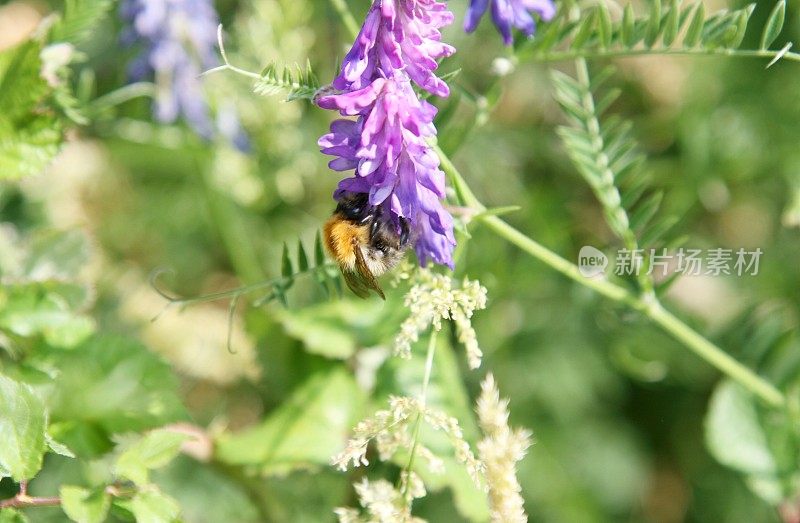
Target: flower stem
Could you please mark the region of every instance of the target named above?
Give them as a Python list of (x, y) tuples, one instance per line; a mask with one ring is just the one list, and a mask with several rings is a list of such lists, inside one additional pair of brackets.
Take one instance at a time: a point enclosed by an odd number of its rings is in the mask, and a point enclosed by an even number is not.
[(343, 22), (352, 39), (355, 40), (358, 36), (360, 29), (345, 0), (330, 0), (330, 2)]
[(589, 59), (618, 58), (641, 56), (663, 55), (678, 56), (723, 56), (743, 58), (756, 58), (771, 59), (770, 66), (775, 60), (783, 59), (800, 62), (800, 53), (785, 51), (786, 48), (779, 50), (753, 50), (731, 49), (657, 49), (599, 49), (590, 51), (578, 49), (549, 52), (542, 52), (532, 51), (526, 58), (534, 61), (549, 62), (569, 61), (579, 58)]
[(98, 114), (103, 111), (140, 97), (154, 97), (156, 90), (155, 84), (148, 82), (138, 82), (129, 84), (108, 93), (93, 100), (88, 106), (89, 111), (93, 114)]
[[(402, 485), (402, 498), (411, 503), (407, 497), (409, 493), (410, 474), (412, 469), (419, 441), (419, 437), (423, 416), (423, 412), (419, 412), (415, 421), (412, 438), (412, 445), (408, 462), (405, 468), (405, 478), (401, 477)], [(420, 400), (422, 410), (426, 408), (427, 393), (431, 377), (438, 331), (432, 328), (427, 350), (425, 367)]]
[[(638, 296), (626, 288), (611, 281), (603, 279), (587, 278), (581, 275), (577, 266), (527, 236), (496, 216), (486, 215), (476, 218), (498, 235), (518, 247), (523, 251), (576, 282), (595, 291), (604, 296), (640, 312), (700, 357), (723, 373), (741, 384), (768, 404), (774, 407), (782, 407), (787, 403), (784, 395), (774, 386), (762, 378), (701, 335), (663, 307), (652, 295)], [(453, 163), (439, 147), (434, 145), (434, 149), (440, 157), (441, 167), (448, 176), (459, 197), (469, 206), (479, 209), (485, 209), (484, 205), (477, 199)]]
[(262, 281), (264, 277), (263, 269), (257, 253), (236, 203), (216, 187), (210, 169), (207, 165), (198, 165), (198, 171), (209, 214), (226, 250), (232, 265), (240, 279), (248, 284)]
[(433, 364), (437, 338), (438, 331), (432, 328), (426, 355), (426, 361), (421, 394), (421, 401), (424, 407), (426, 405), (427, 395), (429, 385), (432, 373)]
[(699, 356), (728, 376), (733, 379), (774, 407), (782, 407), (787, 403), (784, 395), (771, 384), (737, 361), (732, 357), (691, 328), (656, 301), (644, 311), (647, 317), (684, 344)]

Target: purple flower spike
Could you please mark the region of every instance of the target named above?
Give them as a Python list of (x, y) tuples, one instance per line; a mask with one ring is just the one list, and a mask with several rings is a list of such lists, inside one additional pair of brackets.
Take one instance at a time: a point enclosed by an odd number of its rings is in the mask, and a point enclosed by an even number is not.
[(449, 87), (434, 74), (438, 59), (452, 55), (455, 51), (454, 47), (441, 42), (440, 28), (453, 22), (453, 16), (444, 3), (434, 0), (379, 0), (374, 2), (368, 13), (364, 24), (353, 46), (345, 57), (340, 75), (333, 82), (334, 87), (342, 91), (357, 90), (367, 86), (379, 75), (390, 77), (397, 70), (402, 70), (421, 88), (433, 94), (444, 97), (449, 95)]
[(237, 116), (226, 109), (227, 114), (218, 115), (216, 128), (204, 96), (200, 75), (203, 71), (218, 65), (216, 49), (216, 32), (219, 21), (211, 0), (123, 0), (120, 10), (121, 16), (128, 25), (123, 34), (123, 43), (129, 45), (140, 43), (144, 48), (143, 53), (128, 67), (132, 80), (140, 80), (152, 76), (157, 86), (154, 109), (155, 118), (162, 123), (172, 123), (182, 116), (196, 134), (208, 140), (218, 131), (242, 151), (250, 148), (247, 137), (239, 126)]
[(366, 193), (372, 206), (382, 206), (385, 216), (390, 216), (399, 232), (401, 217), (407, 221), (420, 265), (424, 266), (430, 261), (453, 268), (452, 254), (455, 243), (452, 218), (442, 204), (445, 194), (445, 175), (439, 168), (439, 159), (427, 142), (437, 134), (433, 122), (437, 108), (417, 96), (411, 82), (434, 95), (446, 96), (450, 93), (447, 84), (435, 75), (437, 60), (455, 53), (454, 47), (441, 42), (440, 28), (452, 22), (453, 16), (444, 3), (437, 0), (374, 0), (356, 41), (345, 58), (339, 75), (332, 84), (336, 94), (322, 94), (315, 101), (320, 107), (339, 111), (341, 115), (356, 118), (333, 121), (329, 133), (318, 140), (322, 152), (336, 157), (328, 165), (335, 171), (355, 170), (354, 175), (341, 181), (333, 197), (338, 199), (345, 193)]
[(465, 19), (464, 28), (467, 33), (475, 30), (486, 10), (491, 3), (491, 14), (493, 22), (502, 36), (505, 45), (511, 45), (513, 41), (512, 28), (516, 28), (523, 32), (527, 37), (532, 37), (535, 32), (535, 21), (531, 13), (536, 13), (543, 21), (549, 21), (555, 15), (556, 9), (552, 0), (471, 0)]
[(439, 168), (439, 157), (431, 150), (426, 140), (437, 134), (432, 122), (437, 108), (417, 97), (407, 76), (397, 73), (392, 79), (377, 78), (372, 84), (356, 91), (322, 97), (317, 101), (320, 107), (339, 110), (342, 115), (358, 116), (357, 120), (336, 120), (331, 126), (331, 132), (318, 140), (323, 152), (337, 157), (329, 165), (334, 170), (355, 169), (355, 176), (340, 181), (335, 197), (339, 197), (343, 192), (368, 192), (370, 204), (388, 210), (399, 228), (399, 217), (405, 218), (414, 232), (415, 246), (419, 262), (424, 266), (429, 260), (453, 268), (452, 251), (455, 244), (452, 219), (441, 203), (445, 195), (445, 175)]

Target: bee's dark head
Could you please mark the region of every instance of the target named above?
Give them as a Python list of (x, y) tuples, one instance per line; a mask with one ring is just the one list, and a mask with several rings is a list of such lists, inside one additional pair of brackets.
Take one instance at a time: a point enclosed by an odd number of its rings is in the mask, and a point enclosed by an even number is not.
[(368, 221), (372, 216), (374, 208), (369, 205), (368, 197), (368, 193), (351, 193), (347, 192), (342, 195), (334, 212), (340, 214), (347, 220), (359, 223)]

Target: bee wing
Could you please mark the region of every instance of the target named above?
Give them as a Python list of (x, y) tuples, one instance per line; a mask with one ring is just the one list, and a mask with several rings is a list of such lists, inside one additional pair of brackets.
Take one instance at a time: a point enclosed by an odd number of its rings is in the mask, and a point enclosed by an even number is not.
[(342, 269), (342, 274), (347, 285), (358, 297), (365, 299), (369, 297), (369, 288), (364, 284), (363, 280), (359, 274), (353, 271), (350, 271), (346, 269)]
[(385, 296), (374, 275), (370, 270), (363, 256), (363, 252), (359, 246), (355, 246), (354, 250), (356, 259), (355, 267), (358, 274), (362, 286), (366, 289), (373, 289), (381, 298), (385, 300)]

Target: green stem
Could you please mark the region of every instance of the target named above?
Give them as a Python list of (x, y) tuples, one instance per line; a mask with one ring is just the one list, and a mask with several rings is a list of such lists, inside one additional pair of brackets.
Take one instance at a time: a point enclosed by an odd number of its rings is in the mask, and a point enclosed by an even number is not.
[[(577, 266), (527, 236), (496, 216), (484, 216), (477, 219), (498, 235), (518, 247), (523, 251), (576, 282), (595, 291), (612, 300), (626, 305), (635, 310), (639, 311), (697, 355), (726, 375), (738, 382), (771, 406), (782, 407), (786, 404), (786, 399), (778, 389), (709, 341), (667, 310), (657, 301), (646, 295), (642, 297), (636, 295), (624, 287), (608, 280), (583, 277)], [(434, 148), (439, 155), (442, 168), (449, 178), (458, 195), (470, 206), (480, 209), (486, 209), (477, 199), (453, 163), (435, 144)]]
[(432, 328), (426, 355), (426, 361), (422, 386), (421, 400), (424, 407), (426, 405), (428, 389), (432, 373), (433, 364), (437, 338), (438, 331)]
[[(432, 372), (437, 336), (438, 331), (432, 328), (427, 350), (426, 361), (420, 400), (423, 411), (426, 406), (427, 394)], [(412, 445), (408, 462), (405, 468), (406, 477), (402, 487), (402, 496), (409, 504), (411, 500), (407, 499), (409, 488), (409, 478), (413, 465), (418, 445), (423, 415), (421, 411), (417, 416), (413, 430)]]
[(800, 53), (792, 52), (784, 52), (780, 50), (752, 50), (730, 49), (608, 49), (587, 50), (576, 49), (551, 52), (545, 51), (541, 52), (533, 51), (527, 58), (535, 61), (548, 62), (570, 61), (580, 58), (590, 59), (611, 58), (622, 58), (626, 57), (662, 55), (677, 56), (722, 56), (746, 58), (761, 58), (773, 60), (779, 57), (783, 59), (800, 62)]
[(330, 2), (340, 17), (352, 39), (356, 39), (360, 31), (360, 29), (348, 6), (344, 0), (330, 0)]
[(235, 203), (214, 187), (210, 170), (207, 166), (199, 166), (200, 176), (210, 215), (221, 239), (236, 273), (246, 283), (259, 282), (264, 279), (263, 269), (244, 222), (241, 217)]
[(571, 279), (583, 285), (592, 289), (606, 297), (615, 301), (620, 302), (637, 309), (641, 309), (645, 307), (636, 296), (624, 287), (610, 281), (598, 278), (586, 278), (580, 272), (577, 266), (527, 236), (498, 217), (494, 216), (488, 216), (478, 219), (490, 229), (531, 256), (538, 259), (557, 271)]
[(130, 100), (141, 97), (154, 97), (156, 88), (154, 84), (150, 82), (137, 82), (122, 87), (97, 98), (90, 103), (88, 107), (89, 111), (93, 114), (97, 114), (108, 109), (122, 104)]
[[(222, 291), (197, 296), (189, 298), (183, 298), (172, 295), (159, 286), (158, 279), (165, 271), (155, 271), (150, 278), (150, 285), (158, 294), (168, 301), (168, 305), (174, 306), (185, 307), (192, 304), (216, 301), (226, 299), (233, 299), (248, 294), (283, 285), (302, 276), (309, 275), (317, 275), (331, 269), (339, 269), (335, 263), (326, 263), (295, 272), (290, 275), (278, 277)], [(258, 299), (252, 305), (259, 306)]]
[(771, 405), (777, 407), (782, 407), (787, 403), (783, 394), (770, 383), (763, 379), (695, 331), (658, 303), (654, 303), (644, 311), (646, 316), (688, 347), (699, 356), (724, 373), (738, 382)]

